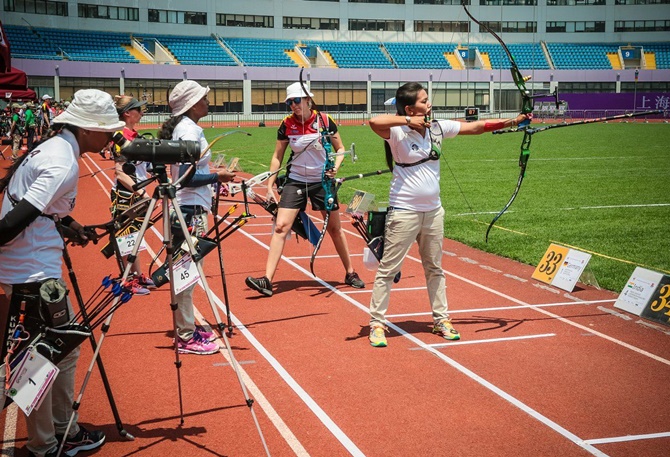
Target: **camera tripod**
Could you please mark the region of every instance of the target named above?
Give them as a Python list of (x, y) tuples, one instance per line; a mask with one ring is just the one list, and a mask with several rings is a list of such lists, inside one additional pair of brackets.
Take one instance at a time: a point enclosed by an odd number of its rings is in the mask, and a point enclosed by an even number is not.
[[(253, 407), (254, 400), (250, 398), (246, 387), (241, 376), (239, 366), (232, 352), (220, 315), (200, 261), (204, 255), (197, 249), (191, 236), (188, 232), (184, 216), (175, 199), (178, 185), (192, 174), (187, 172), (175, 183), (170, 182), (165, 164), (153, 164), (153, 177), (134, 186), (139, 189), (156, 180), (158, 184), (154, 190), (132, 251), (128, 259), (120, 282), (125, 283), (129, 275), (143, 239), (151, 221), (151, 216), (160, 199), (162, 203), (163, 231), (163, 242), (167, 256), (167, 261), (170, 280), (170, 306), (172, 313), (174, 341), (175, 365), (177, 369), (177, 378), (180, 414), (180, 425), (184, 425), (184, 417), (180, 366), (179, 345), (177, 331), (176, 314), (178, 307), (176, 300), (174, 247), (169, 214), (171, 207), (178, 220), (185, 242), (188, 247), (187, 252), (195, 263), (201, 281), (216, 320), (218, 330), (223, 340), (231, 363), (252, 416), (266, 454), (270, 454)], [(113, 311), (108, 316), (102, 328), (102, 332), (74, 406), (72, 415), (59, 450), (60, 454), (89, 380), (113, 316)], [(112, 304), (113, 308), (121, 298), (116, 297)], [(193, 162), (190, 169), (194, 168)]]

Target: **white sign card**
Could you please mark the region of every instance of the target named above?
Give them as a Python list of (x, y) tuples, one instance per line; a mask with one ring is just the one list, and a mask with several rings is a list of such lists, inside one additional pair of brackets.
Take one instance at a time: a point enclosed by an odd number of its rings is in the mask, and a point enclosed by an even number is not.
[(12, 373), (9, 386), (5, 394), (11, 398), (24, 413), (29, 416), (33, 410), (38, 408), (59, 372), (59, 369), (47, 359), (36, 351), (35, 347), (29, 347), (25, 352), (23, 358), (19, 363)]
[(562, 264), (558, 269), (556, 275), (551, 283), (554, 286), (567, 291), (572, 291), (589, 261), (592, 255), (572, 249), (570, 249)]
[(622, 290), (614, 306), (635, 315), (640, 316), (658, 285), (663, 276), (662, 274), (637, 266), (633, 273)]

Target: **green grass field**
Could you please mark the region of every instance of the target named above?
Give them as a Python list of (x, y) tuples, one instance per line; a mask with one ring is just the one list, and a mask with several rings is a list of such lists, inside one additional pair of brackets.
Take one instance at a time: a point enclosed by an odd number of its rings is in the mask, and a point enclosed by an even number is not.
[[(600, 287), (619, 292), (637, 265), (670, 274), (670, 125), (617, 123), (580, 126), (543, 132), (534, 136), (526, 176), (517, 199), (492, 230), (487, 244), (484, 239), (486, 229), (493, 216), (503, 208), (514, 190), (519, 172), (518, 161), (521, 134), (464, 136), (444, 141), (442, 167), (442, 201), (446, 211), (445, 232), (447, 237), (486, 251), (537, 266), (551, 241), (592, 253), (590, 266)], [(267, 170), (276, 140), (276, 128), (247, 128), (253, 136), (229, 135), (213, 146), (215, 154), (225, 154), (227, 158), (238, 157), (243, 171), (254, 174)], [(355, 142), (359, 159), (357, 163), (345, 162), (338, 176), (344, 176), (385, 168), (383, 142), (366, 126), (341, 126), (340, 131), (346, 147)], [(390, 174), (376, 177), (349, 181), (342, 186), (339, 194), (341, 202), (348, 203), (356, 189), (373, 193), (379, 206), (387, 205)], [(223, 130), (209, 129), (205, 133), (210, 140)]]

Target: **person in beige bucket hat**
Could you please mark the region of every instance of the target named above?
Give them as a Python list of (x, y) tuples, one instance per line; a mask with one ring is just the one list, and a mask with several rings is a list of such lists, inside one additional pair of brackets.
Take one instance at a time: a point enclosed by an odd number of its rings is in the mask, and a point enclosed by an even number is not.
[[(53, 119), (51, 136), (38, 143), (31, 153), (22, 155), (0, 181), (0, 193), (5, 192), (0, 214), (0, 284), (10, 302), (8, 321), (12, 322), (16, 302), (22, 299), (21, 294), (11, 295), (17, 286), (29, 286), (50, 279), (62, 281), (62, 257), (63, 242), (54, 222), (55, 217), (79, 234), (81, 244), (88, 242), (82, 225), (70, 216), (76, 202), (80, 155), (88, 151), (97, 151), (111, 141), (112, 133), (125, 125), (119, 118), (111, 96), (99, 90), (88, 89), (77, 91), (68, 109)], [(59, 372), (51, 388), (45, 395), (40, 406), (26, 417), (28, 438), (26, 444), (29, 456), (55, 456), (73, 411), (75, 370), (80, 348), (75, 348), (58, 363)], [(75, 422), (64, 442), (62, 455), (74, 455), (78, 452), (98, 448), (105, 442), (105, 434), (101, 431), (86, 429)], [(29, 322), (40, 321), (42, 326), (49, 323), (35, 310), (26, 310), (26, 314), (33, 317)], [(69, 316), (75, 316), (68, 298)], [(26, 318), (26, 331), (35, 331), (28, 323)], [(0, 388), (4, 395), (4, 382)]]
[[(176, 85), (169, 97), (169, 102), (173, 115), (163, 125), (159, 133), (160, 139), (197, 141), (200, 145), (201, 156), (196, 166), (195, 174), (187, 186), (177, 191), (176, 200), (194, 236), (200, 236), (207, 232), (208, 216), (211, 211), (213, 191), (211, 185), (220, 182), (228, 182), (234, 179), (235, 175), (224, 168), (212, 172), (209, 165), (211, 154), (202, 128), (196, 123), (208, 114), (209, 104), (207, 97), (209, 89), (192, 80), (184, 80)], [(175, 312), (176, 333), (175, 342), (180, 353), (204, 355), (217, 353), (219, 349), (215, 335), (201, 326), (195, 324), (193, 297), (195, 284), (176, 295), (177, 308)], [(174, 182), (188, 170), (189, 164), (172, 164), (171, 169), (172, 178)]]

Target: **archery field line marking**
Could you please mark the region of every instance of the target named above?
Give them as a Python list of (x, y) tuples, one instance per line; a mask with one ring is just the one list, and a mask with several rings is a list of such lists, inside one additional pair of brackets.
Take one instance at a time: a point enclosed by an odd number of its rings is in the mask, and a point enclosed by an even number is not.
[(585, 440), (586, 443), (593, 444), (606, 444), (624, 442), (642, 440), (648, 439), (665, 438), (670, 437), (670, 432), (663, 432), (659, 433), (648, 434), (632, 435), (628, 435), (616, 437), (603, 438), (597, 439), (593, 439)]
[[(666, 359), (634, 346), (615, 338), (559, 316), (534, 305), (515, 298), (484, 285), (443, 269), (443, 273), (467, 283), (475, 287), (482, 289), (500, 297), (508, 300), (551, 317), (569, 325), (576, 327), (597, 336), (657, 361), (670, 366), (670, 360)], [(405, 257), (421, 264), (421, 260), (409, 254)], [(355, 235), (357, 234), (346, 229), (342, 229), (346, 232)]]
[[(425, 290), (428, 288), (425, 286), (418, 286), (420, 287), (393, 288), (391, 289), (391, 293), (396, 292), (408, 291), (421, 290)], [(344, 294), (350, 295), (355, 294), (361, 294), (372, 293), (372, 289), (365, 289), (365, 290), (343, 291), (341, 292)]]
[[(550, 337), (556, 336), (555, 332), (554, 333), (540, 334), (520, 336), (513, 337), (495, 338), (478, 340), (456, 341), (448, 343), (440, 343), (428, 344), (427, 346), (437, 349), (446, 348), (452, 346), (489, 343), (503, 342)], [(424, 349), (420, 347), (408, 348), (413, 351), (422, 350)]]
[[(238, 366), (241, 373), (244, 373), (245, 385), (249, 390), (253, 390), (256, 401), (286, 442), (291, 448), (297, 456), (304, 457), (310, 456), (296, 437), (281, 418), (276, 412), (271, 404), (240, 366), (238, 361)], [(201, 324), (206, 322), (197, 308), (194, 304), (194, 311)], [(230, 360), (224, 346), (219, 351), (230, 365)], [(225, 309), (222, 305), (222, 303), (218, 296), (212, 292), (214, 298), (220, 308)], [(231, 312), (231, 319), (235, 320), (237, 328), (241, 328), (242, 324)], [(162, 234), (152, 225), (152, 229), (162, 243)], [(106, 191), (105, 186), (96, 177), (96, 180), (104, 192)], [(153, 258), (155, 255), (147, 243), (147, 248)], [(89, 158), (94, 165), (99, 168), (96, 162)], [(91, 170), (90, 165), (84, 162), (87, 167)], [(110, 178), (105, 174), (108, 180), (112, 182)], [(197, 282), (202, 287), (201, 280)], [(249, 338), (244, 331), (246, 337)]]
[[(449, 310), (449, 314), (484, 312), (504, 311), (511, 310), (524, 309), (528, 307), (521, 305), (516, 306), (508, 306), (484, 308)], [(616, 301), (616, 299), (606, 299), (604, 300), (596, 300), (577, 302), (570, 302), (552, 303), (538, 304), (533, 306), (542, 307), (566, 306), (583, 305), (588, 305), (602, 303), (612, 303)], [(420, 312), (417, 313), (388, 314), (386, 318), (397, 318), (414, 317), (432, 315), (432, 312)]]
[[(582, 448), (583, 440), (569, 432), (534, 410), (495, 386), (468, 369), (436, 350), (427, 347), (428, 352), (433, 352), (436, 356), (490, 390), (557, 432)], [(508, 296), (499, 292), (450, 272), (443, 270), (445, 274), (449, 275), (466, 282), (520, 304), (524, 307), (534, 309), (539, 312), (555, 317), (559, 321), (575, 326), (595, 335), (657, 360), (670, 365), (670, 361), (666, 360), (604, 334), (595, 331), (572, 322), (559, 316), (544, 311), (522, 301)], [(368, 309), (356, 301), (350, 298), (319, 278), (312, 278), (368, 314)], [(390, 322), (389, 325), (401, 335), (420, 346), (425, 345), (420, 340)], [(269, 251), (269, 247), (249, 234), (243, 229), (239, 229), (243, 234)], [(288, 263), (304, 273), (308, 278), (312, 276), (306, 270), (298, 265), (294, 262), (282, 256)], [(254, 338), (252, 343), (258, 349), (257, 345), (263, 347), (244, 326), (241, 330), (248, 338)], [(345, 435), (336, 435), (338, 440), (345, 439), (350, 442), (349, 438)], [(421, 262), (417, 258), (408, 255), (407, 257), (417, 262)], [(354, 236), (358, 235), (350, 230), (343, 229)], [(315, 407), (322, 411), (320, 407), (314, 403)], [(279, 367), (282, 366), (273, 358)], [(215, 300), (220, 301), (215, 294)], [(329, 421), (328, 415), (324, 417)], [(317, 415), (323, 421), (323, 417)], [(312, 403), (311, 397), (307, 396)], [(267, 356), (272, 357), (268, 352)], [(340, 432), (342, 431), (335, 425)], [(358, 448), (354, 448), (359, 452)], [(237, 321), (236, 317), (233, 318)]]
[[(243, 381), (255, 403), (257, 403), (296, 455), (301, 457), (310, 455), (274, 408), (243, 367), (240, 362), (236, 360), (238, 370)], [(244, 326), (231, 312), (231, 319), (235, 322), (235, 326), (243, 333), (256, 349), (259, 349), (249, 338), (248, 332)], [(232, 362), (225, 346), (219, 345), (219, 352), (227, 362), (223, 366), (231, 366)], [(195, 316), (201, 324), (207, 322), (196, 306), (194, 306), (194, 312)], [(226, 305), (223, 304), (217, 295), (212, 292), (216, 304), (222, 311), (226, 312)], [(198, 280), (198, 285), (202, 288), (202, 282)], [(255, 364), (255, 361), (250, 362)]]
[(574, 246), (558, 241), (550, 240), (551, 243), (555, 243), (566, 247), (582, 251), (596, 256), (629, 264), (642, 267), (667, 274), (670, 274), (670, 271), (664, 270), (654, 267), (614, 257), (603, 254), (583, 248)]
[[(591, 157), (568, 157), (546, 158), (548, 157), (540, 158), (534, 158), (534, 161), (545, 161), (549, 162), (556, 161), (570, 161), (593, 160), (631, 160), (638, 161), (640, 157), (631, 156), (617, 157), (600, 157), (595, 156)], [(519, 160), (515, 159), (503, 158), (505, 159), (470, 159), (452, 160), (452, 163), (465, 163), (494, 162), (515, 162)], [(666, 158), (666, 156), (661, 155), (653, 157), (644, 157), (645, 159), (660, 158)]]
[[(580, 438), (516, 398), (496, 386), (436, 349), (429, 346), (411, 334), (389, 321), (388, 326), (418, 346), (432, 353), (451, 366), (529, 415), (575, 444), (593, 454), (603, 456), (606, 455), (587, 444)], [(321, 279), (317, 277), (313, 279), (367, 314), (369, 314), (368, 308), (359, 303)], [(523, 305), (527, 308), (536, 309), (532, 306), (482, 285), (445, 271), (445, 273), (489, 291)], [(559, 321), (580, 327), (594, 334), (615, 342), (619, 340), (587, 328), (556, 315), (537, 309), (542, 313), (556, 317)], [(311, 278), (311, 274), (304, 268), (282, 255), (282, 259), (301, 272), (306, 276)], [(269, 246), (256, 239), (244, 230), (240, 229), (242, 234), (269, 251)], [(640, 352), (646, 352), (619, 341), (624, 346)], [(412, 256), (406, 256), (414, 261), (421, 262)], [(652, 353), (648, 356), (656, 357)]]
[[(639, 204), (617, 205), (584, 206), (572, 207), (566, 207), (552, 208), (551, 211), (569, 211), (580, 210), (603, 209), (635, 208), (666, 207), (670, 206), (670, 203), (651, 203), (649, 204)], [(458, 217), (463, 216), (496, 214), (496, 211), (483, 211), (479, 212), (470, 212), (453, 214), (452, 216)], [(509, 214), (517, 211), (508, 211)]]

